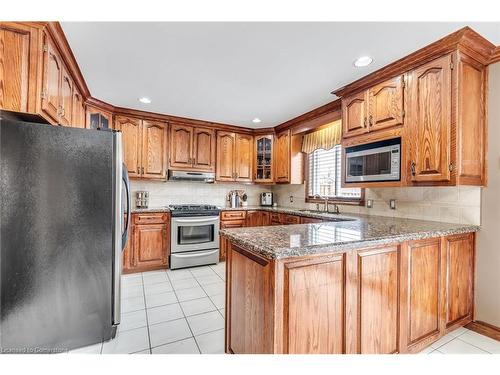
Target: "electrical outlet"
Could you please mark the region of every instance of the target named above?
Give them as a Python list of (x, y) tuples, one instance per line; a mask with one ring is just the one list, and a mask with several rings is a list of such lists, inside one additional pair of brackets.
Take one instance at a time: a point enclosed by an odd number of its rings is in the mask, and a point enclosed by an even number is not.
[(373, 208), (373, 199), (367, 199), (366, 203), (366, 207), (369, 208)]
[(389, 204), (391, 209), (395, 210), (396, 208), (396, 200), (394, 199), (390, 199)]
[(293, 203), (294, 199), (295, 198), (291, 195), (292, 196), (289, 196), (290, 203)]

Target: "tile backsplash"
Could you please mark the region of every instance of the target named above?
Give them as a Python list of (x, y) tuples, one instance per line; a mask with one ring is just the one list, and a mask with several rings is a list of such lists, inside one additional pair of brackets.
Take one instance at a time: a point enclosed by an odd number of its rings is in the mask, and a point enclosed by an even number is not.
[[(373, 208), (368, 209), (364, 206), (358, 206), (340, 205), (340, 212), (411, 218), (445, 222), (471, 224), (479, 225), (481, 213), (481, 187), (459, 186), (461, 187), (419, 187), (397, 188), (380, 188), (366, 189), (365, 199), (373, 199)], [(211, 204), (223, 207), (228, 206), (226, 198), (230, 190), (243, 190), (247, 193), (249, 205), (259, 205), (259, 193), (272, 190), (279, 206), (314, 209), (316, 205), (305, 202), (305, 185), (250, 185), (226, 183), (211, 184), (188, 182), (164, 182), (131, 180), (131, 188), (134, 202), (135, 191), (146, 190), (150, 192), (150, 207), (158, 207), (170, 204)], [(396, 199), (396, 209), (392, 210), (389, 206), (389, 199)], [(293, 196), (293, 203), (289, 200)]]
[(134, 206), (135, 198), (135, 191), (142, 190), (149, 191), (149, 207), (159, 207), (171, 204), (210, 204), (224, 207), (228, 205), (226, 198), (230, 190), (244, 190), (248, 197), (248, 205), (259, 205), (259, 193), (272, 190), (270, 186), (223, 183), (209, 184), (205, 183), (193, 182), (167, 181), (168, 182), (152, 181), (131, 180), (132, 202)]
[[(340, 212), (411, 218), (445, 222), (471, 224), (479, 225), (481, 208), (481, 188), (473, 186), (461, 186), (459, 187), (419, 187), (397, 188), (381, 188), (365, 189), (365, 199), (373, 199), (373, 208), (369, 209), (363, 206), (356, 206), (340, 205)], [(305, 185), (277, 185), (272, 188), (278, 205), (301, 208), (316, 208), (315, 204), (305, 203)], [(389, 209), (389, 199), (396, 199), (396, 210)], [(289, 199), (293, 195), (293, 204)]]

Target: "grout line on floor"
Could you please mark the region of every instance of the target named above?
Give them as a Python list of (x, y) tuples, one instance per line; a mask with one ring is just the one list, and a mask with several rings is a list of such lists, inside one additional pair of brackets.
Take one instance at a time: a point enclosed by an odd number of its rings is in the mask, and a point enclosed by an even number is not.
[(143, 281), (142, 285), (143, 287), (143, 295), (144, 305), (145, 309), (144, 310), (146, 317), (146, 323), (148, 338), (150, 355), (151, 353), (151, 340), (150, 336), (149, 323), (147, 310), (146, 299), (144, 281), (144, 277), (142, 273), (141, 272), (141, 276)]
[(455, 339), (472, 346), (483, 351), (487, 354), (494, 354), (486, 350), (485, 349), (473, 344), (468, 342), (461, 339), (458, 338), (460, 337), (456, 337)]

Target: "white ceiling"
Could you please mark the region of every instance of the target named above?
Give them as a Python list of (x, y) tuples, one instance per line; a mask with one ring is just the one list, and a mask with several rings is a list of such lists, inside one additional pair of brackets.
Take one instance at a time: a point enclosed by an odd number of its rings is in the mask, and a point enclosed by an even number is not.
[[(335, 99), (331, 92), (466, 25), (465, 23), (221, 23), (63, 22), (62, 26), (91, 92), (94, 97), (118, 106), (205, 120), (251, 127), (263, 127), (274, 126)], [(500, 44), (500, 23), (466, 23), (497, 46)], [(375, 61), (368, 68), (353, 68), (353, 60), (362, 55), (371, 55)], [(141, 104), (137, 99), (143, 96), (151, 97), (152, 104)], [(259, 125), (251, 122), (255, 116), (263, 120)]]

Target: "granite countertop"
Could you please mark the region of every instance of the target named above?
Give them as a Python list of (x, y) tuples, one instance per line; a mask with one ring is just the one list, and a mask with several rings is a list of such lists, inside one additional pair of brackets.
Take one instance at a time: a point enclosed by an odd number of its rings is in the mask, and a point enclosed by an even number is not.
[(388, 244), (412, 240), (478, 231), (480, 226), (409, 219), (349, 214), (347, 215), (333, 215), (337, 218), (351, 219), (349, 221), (329, 222), (310, 224), (302, 224), (222, 229), (219, 233), (236, 244), (270, 259), (282, 259), (292, 257), (336, 252), (365, 247)]
[(157, 207), (139, 208), (133, 207), (131, 211), (133, 213), (144, 213), (163, 212), (170, 212), (170, 210), (168, 207), (164, 206), (165, 207)]

